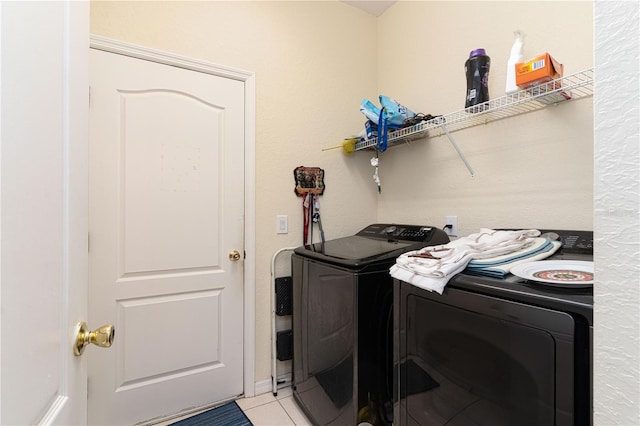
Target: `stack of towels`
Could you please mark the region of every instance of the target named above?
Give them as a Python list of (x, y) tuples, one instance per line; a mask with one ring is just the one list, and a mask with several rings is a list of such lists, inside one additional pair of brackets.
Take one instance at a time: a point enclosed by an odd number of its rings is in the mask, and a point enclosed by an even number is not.
[(561, 245), (560, 242), (540, 237), (540, 231), (533, 229), (529, 230), (501, 231), (483, 228), (477, 233), (450, 242), (444, 245), (432, 246), (405, 253), (398, 257), (395, 264), (390, 269), (391, 276), (430, 291), (434, 291), (441, 294), (451, 277), (466, 269), (468, 273), (498, 277), (503, 277), (508, 274), (512, 267), (520, 263), (544, 259), (556, 252)]

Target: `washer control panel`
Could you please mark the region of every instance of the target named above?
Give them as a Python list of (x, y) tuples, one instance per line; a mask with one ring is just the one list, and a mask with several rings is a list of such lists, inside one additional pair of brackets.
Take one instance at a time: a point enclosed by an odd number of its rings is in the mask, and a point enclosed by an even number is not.
[(593, 255), (593, 231), (558, 230), (554, 231), (557, 233), (562, 244), (561, 250), (566, 253), (588, 254)]
[(373, 224), (368, 226), (356, 234), (357, 235), (372, 238), (391, 240), (397, 240), (417, 242), (430, 242), (435, 236), (438, 241), (434, 244), (445, 243), (449, 241), (447, 236), (446, 242), (439, 233), (446, 235), (443, 230), (430, 226), (393, 224)]

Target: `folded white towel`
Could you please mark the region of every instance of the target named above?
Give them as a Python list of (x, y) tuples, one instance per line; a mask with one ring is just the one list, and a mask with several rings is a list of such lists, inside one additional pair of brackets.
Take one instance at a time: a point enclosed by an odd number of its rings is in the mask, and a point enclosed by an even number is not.
[(544, 238), (535, 238), (532, 246), (504, 255), (492, 258), (480, 259), (473, 259), (467, 265), (465, 272), (477, 275), (496, 277), (503, 278), (509, 273), (512, 267), (522, 263), (546, 259), (555, 253), (563, 244), (559, 241), (554, 241)]
[(463, 270), (471, 259), (489, 258), (514, 252), (520, 250), (533, 244), (540, 231), (536, 230), (498, 231), (484, 228), (478, 232), (443, 245), (427, 247), (422, 249), (405, 253), (398, 257), (395, 264), (390, 269), (390, 274), (395, 278), (415, 285), (426, 290), (435, 291), (441, 295), (450, 278)]

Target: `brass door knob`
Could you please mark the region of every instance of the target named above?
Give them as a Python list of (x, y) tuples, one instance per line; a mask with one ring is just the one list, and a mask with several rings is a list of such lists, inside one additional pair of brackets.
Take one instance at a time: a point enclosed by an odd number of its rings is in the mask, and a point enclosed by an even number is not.
[(236, 250), (232, 250), (229, 254), (229, 259), (232, 261), (236, 261), (240, 260), (241, 256), (240, 252)]
[(110, 324), (104, 325), (93, 331), (89, 330), (85, 322), (78, 323), (78, 330), (74, 347), (74, 353), (77, 357), (82, 354), (86, 346), (90, 344), (94, 344), (98, 346), (107, 348), (111, 346), (114, 340), (115, 328), (114, 326)]

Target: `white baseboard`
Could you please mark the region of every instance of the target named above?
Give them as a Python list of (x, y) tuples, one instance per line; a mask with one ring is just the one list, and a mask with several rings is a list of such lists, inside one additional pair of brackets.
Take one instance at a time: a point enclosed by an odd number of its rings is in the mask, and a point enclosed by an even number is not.
[(255, 396), (257, 396), (265, 393), (272, 392), (272, 382), (271, 378), (266, 380), (260, 381), (259, 382), (255, 382)]

